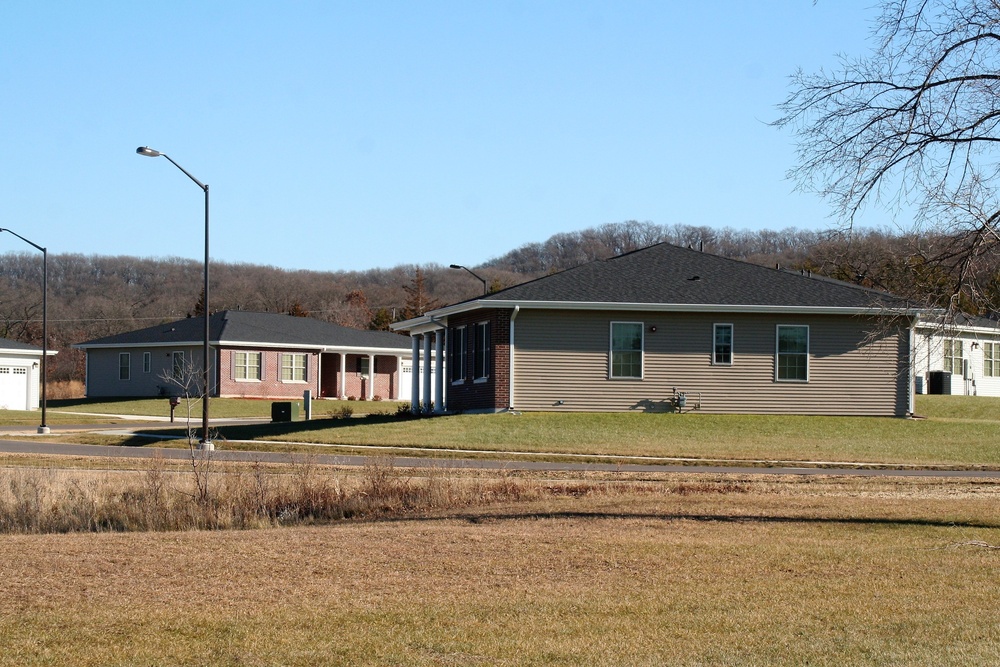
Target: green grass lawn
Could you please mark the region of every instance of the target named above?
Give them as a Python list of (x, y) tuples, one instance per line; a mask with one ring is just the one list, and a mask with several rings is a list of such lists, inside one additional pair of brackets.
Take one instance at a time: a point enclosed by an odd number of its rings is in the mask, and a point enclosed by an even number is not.
[[(365, 447), (380, 446), (422, 449), (595, 455), (600, 456), (686, 458), (702, 460), (739, 460), (900, 463), (920, 465), (1000, 466), (1000, 398), (946, 396), (918, 396), (916, 407), (921, 419), (844, 417), (621, 413), (536, 413), (444, 416), (418, 419), (399, 419), (395, 415), (399, 403), (379, 402), (314, 401), (312, 421), (218, 427), (220, 440), (320, 444)], [(115, 414), (170, 414), (166, 399), (107, 402), (59, 401), (50, 403), (50, 415), (56, 419), (69, 419), (58, 410)], [(211, 401), (214, 418), (269, 418), (270, 400), (220, 399)], [(354, 412), (353, 418), (332, 418), (346, 408)], [(200, 410), (198, 404), (192, 407), (193, 421), (200, 421)], [(183, 404), (176, 415), (183, 418)]]

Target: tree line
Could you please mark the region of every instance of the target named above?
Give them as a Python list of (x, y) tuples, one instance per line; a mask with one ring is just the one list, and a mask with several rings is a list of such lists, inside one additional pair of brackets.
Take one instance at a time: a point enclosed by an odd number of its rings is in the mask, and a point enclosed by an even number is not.
[[(494, 291), (590, 261), (602, 260), (663, 241), (761, 265), (808, 271), (908, 297), (919, 304), (953, 305), (956, 286), (975, 286), (959, 291), (959, 304), (967, 313), (992, 313), (1000, 299), (1000, 267), (995, 259), (983, 264), (971, 281), (950, 253), (961, 238), (858, 230), (849, 235), (833, 231), (712, 229), (708, 227), (628, 221), (554, 235), (544, 242), (526, 244), (471, 269)], [(433, 308), (479, 296), (484, 285), (466, 272), (434, 264), (416, 264), (359, 271), (295, 271), (253, 264), (212, 262), (211, 310), (231, 309), (304, 315), (352, 327), (387, 330), (391, 323), (413, 317)], [(203, 265), (195, 260), (61, 254), (48, 257), (48, 298), (49, 348), (60, 351), (50, 364), (51, 381), (84, 379), (84, 354), (71, 348), (72, 344), (202, 313)], [(0, 336), (41, 346), (41, 258), (35, 253), (0, 254)]]

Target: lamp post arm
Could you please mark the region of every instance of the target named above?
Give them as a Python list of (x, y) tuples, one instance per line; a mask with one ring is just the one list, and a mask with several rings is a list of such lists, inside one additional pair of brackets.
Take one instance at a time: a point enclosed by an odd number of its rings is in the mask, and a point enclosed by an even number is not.
[(45, 253), (47, 249), (27, 239), (13, 231), (9, 229), (5, 228), (0, 228), (0, 232), (7, 232), (13, 235), (32, 246), (38, 250)]
[(483, 285), (483, 295), (489, 294), (488, 293), (487, 281), (467, 267), (462, 265), (451, 264), (449, 268), (454, 269), (462, 269), (470, 274), (480, 281)]
[(171, 158), (166, 153), (160, 153), (159, 155), (165, 158), (192, 180), (199, 187), (207, 193), (209, 187), (201, 182), (189, 172)]

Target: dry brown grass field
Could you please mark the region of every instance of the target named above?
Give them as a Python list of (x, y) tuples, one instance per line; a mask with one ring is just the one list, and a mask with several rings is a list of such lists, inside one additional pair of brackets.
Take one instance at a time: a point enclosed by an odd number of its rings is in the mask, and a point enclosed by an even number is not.
[[(796, 478), (684, 475), (468, 476), (452, 479), (382, 467), (363, 471), (318, 469), (311, 472), (343, 490), (372, 495), (372, 478), (408, 488), (418, 500), (364, 505), (358, 518), (262, 529), (0, 535), (0, 665), (988, 665), (1000, 663), (1000, 623), (996, 611), (1000, 570), (1000, 484), (976, 480)], [(8, 462), (0, 471), (8, 502), (34, 477), (43, 509), (73, 487), (96, 502), (109, 490), (148, 488), (150, 472), (104, 470), (34, 471)], [(189, 472), (162, 469), (170, 495), (193, 493)], [(267, 471), (272, 490), (304, 473), (275, 467)], [(253, 469), (218, 471), (251, 482)]]

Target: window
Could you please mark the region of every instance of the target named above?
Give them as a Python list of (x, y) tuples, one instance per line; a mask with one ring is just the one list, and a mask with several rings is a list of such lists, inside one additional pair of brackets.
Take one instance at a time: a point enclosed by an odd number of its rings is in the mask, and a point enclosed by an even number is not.
[(996, 377), (1000, 376), (1000, 343), (995, 343), (987, 342), (983, 344), (983, 375), (989, 377)]
[(714, 346), (713, 363), (717, 365), (732, 365), (733, 341), (733, 324), (714, 324)]
[(302, 353), (283, 353), (281, 356), (281, 380), (284, 382), (305, 382), (307, 378), (306, 371), (306, 354)]
[(611, 322), (611, 331), (610, 378), (615, 379), (641, 379), (643, 370), (643, 323), (629, 322)]
[(466, 375), (466, 367), (467, 345), (466, 326), (449, 329), (448, 363), (450, 370), (450, 376), (453, 383), (464, 382)]
[(151, 372), (151, 352), (143, 352), (143, 373), (147, 374)]
[(172, 354), (172, 372), (174, 380), (183, 380), (186, 368), (185, 355), (184, 351), (174, 351)]
[(25, 367), (14, 367), (13, 370), (13, 374), (16, 375), (27, 375), (27, 368)]
[(947, 372), (960, 375), (963, 374), (963, 347), (961, 339), (945, 339), (943, 342), (943, 370)]
[(809, 328), (805, 326), (798, 326), (778, 325), (777, 329), (776, 360), (776, 380), (781, 381), (797, 381), (804, 382), (808, 380)]
[(126, 381), (130, 380), (130, 353), (119, 353), (119, 380)]
[(474, 379), (481, 381), (487, 379), (490, 373), (490, 359), (491, 353), (490, 326), (488, 322), (485, 322), (474, 325), (473, 374)]
[(370, 360), (368, 356), (362, 356), (358, 358), (359, 364), (358, 368), (359, 370), (359, 374), (364, 378), (370, 378)]
[(233, 351), (233, 358), (234, 379), (238, 381), (261, 381), (261, 352), (241, 352)]

